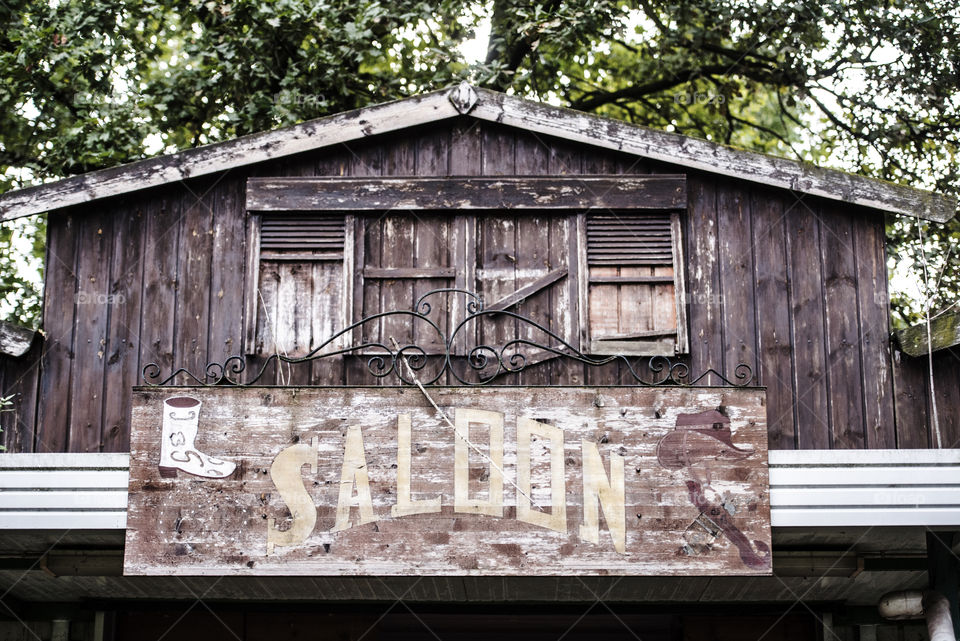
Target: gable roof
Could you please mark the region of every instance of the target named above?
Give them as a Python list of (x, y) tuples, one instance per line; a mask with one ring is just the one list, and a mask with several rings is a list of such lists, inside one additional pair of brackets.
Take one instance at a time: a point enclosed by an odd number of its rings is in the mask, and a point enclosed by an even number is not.
[(463, 115), (637, 156), (889, 212), (915, 216), (939, 222), (951, 220), (957, 208), (956, 198), (778, 157), (741, 150), (719, 144), (514, 97), (464, 84), (460, 86), (326, 117), (283, 128), (88, 173), (0, 194), (0, 220), (8, 220), (199, 176)]

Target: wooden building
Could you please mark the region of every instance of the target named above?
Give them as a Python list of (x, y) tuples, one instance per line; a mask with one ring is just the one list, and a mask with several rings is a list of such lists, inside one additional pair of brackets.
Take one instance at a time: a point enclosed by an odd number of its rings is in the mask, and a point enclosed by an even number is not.
[[(950, 599), (956, 623), (960, 504), (960, 352), (952, 340), (906, 352), (890, 333), (884, 215), (905, 215), (943, 222), (955, 215), (956, 202), (946, 197), (462, 86), (4, 194), (0, 199), (2, 219), (48, 213), (43, 329), (35, 336), (4, 327), (0, 387), (16, 404), (0, 417), (7, 454), (0, 455), (1, 638), (20, 638), (21, 622), (41, 638), (118, 639), (176, 636), (255, 639), (282, 634), (354, 639), (410, 635), (624, 635), (683, 640), (822, 639), (904, 641), (925, 635), (922, 624), (882, 620), (874, 607), (888, 591), (934, 588)], [(404, 571), (256, 576), (259, 561), (226, 577), (178, 576), (176, 562), (151, 576), (123, 576), (128, 501), (154, 487), (138, 475), (139, 422), (147, 425), (143, 386), (215, 386), (194, 392), (207, 408), (241, 389), (263, 406), (339, 388), (404, 386), (406, 395), (419, 395), (414, 378), (439, 394), (488, 385), (587, 390), (596, 409), (619, 399), (619, 386), (672, 391), (689, 385), (721, 395), (741, 385), (761, 390), (769, 460), (760, 464), (772, 535), (772, 571), (758, 576), (697, 572), (567, 572), (494, 561), (457, 573)], [(236, 478), (252, 484), (263, 470), (241, 463)], [(244, 432), (231, 432), (223, 443), (244, 440)]]

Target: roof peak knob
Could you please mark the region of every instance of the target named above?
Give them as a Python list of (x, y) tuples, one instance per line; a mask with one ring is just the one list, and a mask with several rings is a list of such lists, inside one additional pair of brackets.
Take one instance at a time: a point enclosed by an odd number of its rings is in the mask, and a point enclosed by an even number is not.
[(468, 114), (476, 104), (478, 100), (478, 95), (476, 91), (468, 82), (464, 80), (457, 86), (451, 89), (447, 97), (459, 113), (463, 115)]

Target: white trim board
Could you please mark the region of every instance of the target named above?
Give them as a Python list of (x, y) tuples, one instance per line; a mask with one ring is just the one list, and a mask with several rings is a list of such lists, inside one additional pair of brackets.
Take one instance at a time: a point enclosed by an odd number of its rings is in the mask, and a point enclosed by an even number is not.
[(464, 115), (517, 128), (677, 165), (885, 211), (943, 222), (953, 218), (957, 207), (956, 198), (782, 158), (738, 149), (708, 141), (647, 128), (578, 111), (556, 107), (464, 84), (450, 90), (443, 90), (326, 117), (283, 128), (88, 173), (0, 195), (0, 220), (9, 220), (269, 160)]
[[(769, 453), (771, 492), (772, 527), (938, 526), (960, 526), (960, 449), (948, 450), (776, 450)], [(128, 454), (1, 454), (0, 459), (0, 529), (125, 529)]]

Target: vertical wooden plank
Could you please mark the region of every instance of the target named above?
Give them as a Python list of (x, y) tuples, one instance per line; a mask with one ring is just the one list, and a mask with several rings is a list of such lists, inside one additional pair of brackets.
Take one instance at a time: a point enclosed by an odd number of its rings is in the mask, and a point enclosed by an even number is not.
[[(676, 342), (678, 354), (685, 354), (689, 353), (688, 293), (687, 278), (686, 274), (687, 264), (685, 256), (683, 226), (681, 213), (675, 212), (671, 216), (671, 235), (673, 246), (672, 258), (673, 266), (671, 272), (674, 278), (673, 290), (675, 314), (675, 325), (677, 333)], [(665, 270), (663, 275), (668, 275)]]
[[(617, 303), (606, 300), (599, 303), (593, 299), (595, 291), (601, 295), (611, 294), (611, 289), (604, 286), (589, 286), (589, 275), (616, 275), (616, 269), (604, 268), (589, 268), (586, 262), (586, 213), (578, 213), (576, 219), (577, 230), (576, 261), (579, 274), (576, 293), (580, 309), (579, 318), (580, 329), (579, 334), (581, 352), (589, 353), (591, 334), (606, 325), (595, 325), (593, 316), (597, 315), (593, 310), (595, 305), (605, 308)], [(596, 175), (619, 173), (612, 158), (608, 154), (590, 152), (582, 155), (581, 166), (583, 173)], [(583, 365), (583, 381), (588, 384), (615, 384), (619, 378), (619, 364), (613, 363), (599, 368)], [(551, 165), (551, 172), (558, 171), (561, 163), (557, 161)]]
[[(840, 208), (824, 205), (820, 219), (820, 241), (826, 327), (828, 399), (832, 437), (831, 447), (841, 449), (860, 449), (866, 446), (863, 417), (862, 369), (861, 365), (859, 303), (857, 284), (853, 232), (849, 214)], [(871, 297), (874, 292), (864, 292)]]
[(722, 298), (720, 307), (723, 326), (725, 377), (734, 381), (735, 367), (738, 363), (744, 363), (757, 370), (757, 337), (755, 309), (753, 250), (749, 193), (735, 188), (718, 191), (717, 201), (720, 290)]
[(256, 345), (259, 338), (256, 333), (258, 322), (259, 298), (257, 293), (259, 285), (260, 239), (262, 217), (258, 214), (247, 214), (245, 206), (240, 210), (245, 222), (245, 254), (243, 314), (244, 336), (243, 350), (246, 356), (252, 356), (257, 350)]
[[(553, 219), (557, 214), (516, 216), (516, 237), (515, 288), (519, 290), (562, 264), (551, 264), (551, 258), (566, 263), (552, 245), (551, 230)], [(558, 295), (562, 287), (552, 286), (519, 303), (515, 311), (554, 331), (558, 329), (550, 319), (568, 314), (568, 308)], [(545, 175), (550, 165), (548, 151), (540, 141), (531, 136), (520, 135), (516, 137), (515, 160), (515, 172), (519, 175)], [(551, 362), (527, 366), (519, 378), (520, 383), (526, 385), (550, 385), (552, 371)], [(525, 323), (518, 323), (516, 337), (547, 345), (553, 344), (553, 338)], [(527, 347), (520, 351), (530, 359), (538, 359), (546, 356), (544, 352)]]
[[(725, 373), (721, 300), (722, 292), (720, 287), (717, 225), (717, 194), (719, 190), (713, 177), (697, 174), (689, 175), (689, 206), (685, 234), (691, 282), (690, 287), (690, 345), (691, 373), (696, 376), (710, 368)], [(719, 380), (712, 375), (703, 380), (704, 384), (720, 384)]]
[[(589, 285), (589, 311), (588, 316), (589, 334), (590, 338), (607, 335), (615, 335), (620, 333), (621, 326), (620, 317), (621, 316), (619, 286), (615, 284), (604, 283)], [(613, 276), (618, 276), (620, 271), (618, 267), (595, 267), (590, 268), (591, 275), (596, 277)]]
[(923, 359), (915, 359), (898, 350), (893, 350), (891, 361), (894, 385), (895, 412), (897, 447), (901, 449), (921, 449), (931, 447), (932, 443), (929, 432), (928, 383), (928, 374), (923, 367)]
[(257, 271), (243, 272), (236, 267), (243, 264), (246, 252), (245, 213), (243, 189), (244, 179), (228, 176), (217, 186), (213, 212), (213, 221), (211, 291), (207, 352), (209, 361), (222, 362), (230, 356), (239, 354), (241, 349), (244, 281), (245, 276), (255, 275)]
[[(292, 357), (302, 357), (311, 349), (313, 324), (311, 319), (315, 313), (328, 310), (316, 310), (314, 303), (314, 265), (308, 262), (298, 263), (285, 262), (280, 265), (280, 286), (278, 292), (278, 333), (280, 353)], [(304, 385), (309, 383), (311, 372), (310, 366), (298, 363), (285, 363), (279, 370), (280, 384), (291, 385)]]
[[(279, 354), (294, 358), (304, 356), (312, 347), (313, 316), (318, 313), (314, 302), (314, 265), (305, 261), (300, 263), (281, 263), (278, 267), (279, 284), (277, 289), (275, 330), (278, 341), (277, 350)], [(310, 385), (313, 365), (305, 363), (276, 363), (276, 383), (283, 385)], [(295, 157), (284, 160), (279, 166), (284, 176), (309, 176), (316, 174), (316, 163), (312, 158), (308, 160)]]
[[(311, 276), (312, 290), (309, 294), (312, 302), (310, 306), (310, 350), (315, 349), (341, 329), (340, 314), (343, 304), (342, 288), (344, 280), (342, 276), (343, 266), (339, 261), (318, 261), (309, 265), (312, 272)], [(334, 351), (338, 348), (336, 342), (323, 350), (325, 352)], [(319, 363), (331, 363), (333, 359), (321, 359)], [(310, 365), (300, 365), (305, 371), (310, 372)], [(310, 384), (318, 384), (314, 379)], [(328, 381), (324, 384), (337, 384)]]
[[(653, 330), (666, 332), (673, 331), (680, 331), (677, 316), (677, 310), (678, 306), (675, 286), (671, 284), (658, 284), (650, 287), (652, 291), (653, 304), (652, 325)], [(661, 266), (652, 268), (652, 275), (658, 277), (674, 277), (674, 267)]]
[(127, 210), (115, 214), (112, 248), (112, 263), (107, 304), (110, 310), (106, 349), (107, 354), (103, 396), (103, 421), (101, 439), (104, 452), (129, 452), (131, 399), (131, 387), (138, 384), (139, 372), (141, 296), (143, 284), (143, 233), (146, 215), (144, 194), (137, 194), (139, 200)]
[[(456, 122), (451, 131), (449, 157), (449, 171), (452, 176), (471, 176), (480, 174), (482, 167), (482, 122), (471, 119), (461, 119)], [(478, 291), (476, 275), (478, 254), (476, 238), (477, 234), (476, 215), (459, 215), (454, 217), (451, 236), (454, 248), (452, 256), (453, 264), (459, 267), (456, 273), (455, 288), (473, 292)], [(462, 355), (477, 342), (476, 326), (470, 328), (464, 327), (454, 338), (452, 348), (455, 354)], [(454, 295), (450, 301), (451, 319), (455, 326), (468, 316), (466, 295)], [(448, 371), (445, 380), (446, 384), (452, 384), (456, 381)]]
[(489, 176), (494, 175), (512, 175), (516, 173), (515, 157), (516, 147), (516, 138), (513, 129), (488, 124), (483, 127), (482, 134), (481, 175)]
[[(414, 266), (420, 268), (450, 267), (451, 263), (451, 253), (456, 253), (455, 247), (463, 239), (454, 233), (446, 216), (433, 214), (427, 215), (414, 213)], [(450, 131), (444, 128), (437, 132), (423, 135), (416, 141), (416, 176), (445, 176), (449, 174), (450, 142)], [(414, 343), (434, 353), (442, 353), (445, 348), (443, 337), (426, 323), (415, 321), (412, 335)], [(450, 305), (452, 295), (432, 296), (430, 318), (439, 325), (445, 333), (449, 331)], [(454, 286), (454, 281), (446, 279), (415, 279), (412, 283), (413, 294), (409, 309), (413, 309), (417, 300), (431, 290)], [(442, 366), (440, 359), (430, 359), (430, 364), (423, 373), (428, 376)]]
[[(490, 214), (481, 214), (478, 221), (480, 252), (481, 256), (477, 272), (478, 288), (483, 301), (489, 304), (516, 290), (516, 265), (517, 261), (516, 216), (511, 212), (498, 212)], [(482, 165), (481, 170), (483, 175), (512, 175), (516, 173), (516, 137), (513, 130), (504, 127), (485, 125), (482, 131)], [(488, 316), (481, 319), (480, 342), (499, 348), (507, 341), (516, 336), (516, 323), (510, 318)], [(515, 381), (515, 377), (508, 377), (502, 383), (511, 383)]]
[(41, 336), (35, 336), (33, 344), (25, 354), (18, 358), (4, 356), (0, 358), (0, 379), (3, 397), (11, 397), (12, 405), (0, 414), (0, 426), (3, 430), (0, 440), (8, 452), (33, 453), (35, 446), (37, 405), (40, 365), (40, 357), (42, 353), (43, 341)]
[[(378, 215), (356, 216), (354, 255), (354, 268), (355, 276), (353, 293), (354, 297), (353, 303), (347, 302), (348, 308), (352, 306), (354, 323), (379, 309), (380, 289), (380, 281), (365, 281), (362, 275), (363, 267), (372, 266), (381, 267), (381, 221)], [(381, 175), (389, 171), (385, 164), (386, 152), (378, 145), (363, 151), (362, 157), (351, 148), (352, 155), (345, 169), (349, 176), (372, 176)], [(345, 382), (350, 385), (376, 383), (371, 377), (367, 365), (367, 356), (357, 355), (345, 357)], [(364, 342), (379, 340), (379, 326), (374, 322), (359, 328), (354, 334), (354, 345), (359, 345)]]
[[(415, 267), (414, 218), (408, 214), (386, 212), (382, 219), (381, 235), (381, 266), (389, 268)], [(414, 175), (416, 171), (417, 150), (414, 141), (404, 137), (398, 137), (395, 143), (384, 150), (384, 174), (389, 175)], [(414, 286), (410, 279), (382, 280), (380, 284), (380, 299), (377, 311), (410, 310), (414, 304)], [(382, 319), (380, 341), (392, 349), (392, 340), (403, 346), (413, 340), (409, 317), (395, 316)], [(393, 384), (389, 379), (383, 383)]]
[(103, 400), (107, 328), (111, 309), (108, 304), (113, 240), (113, 220), (126, 214), (126, 207), (121, 207), (119, 212), (109, 208), (87, 213), (79, 221), (78, 237), (80, 250), (77, 261), (78, 290), (76, 307), (73, 373), (71, 380), (71, 410), (69, 452), (98, 452), (102, 449), (101, 433), (103, 414)]
[(483, 131), (484, 124), (478, 120), (470, 118), (464, 118), (457, 121), (451, 130), (449, 148), (449, 176), (473, 176), (480, 175), (482, 171)]
[(256, 333), (256, 353), (261, 365), (268, 357), (276, 352), (278, 341), (278, 304), (281, 275), (279, 263), (270, 261), (263, 261), (259, 263), (258, 286), (256, 294), (258, 307)]
[(934, 391), (933, 398), (937, 404), (937, 413), (942, 447), (952, 449), (960, 447), (960, 351), (955, 348), (950, 348), (934, 353), (933, 360)]
[[(550, 329), (576, 348), (579, 343), (578, 297), (575, 290), (570, 284), (571, 280), (578, 278), (578, 258), (576, 240), (571, 238), (576, 232), (576, 214), (562, 214), (550, 217), (550, 242), (549, 269), (555, 269), (561, 267), (567, 267), (567, 278), (556, 283), (549, 289), (550, 299)], [(550, 363), (550, 383), (558, 385), (577, 385), (582, 383), (582, 366), (568, 358)]]
[(756, 320), (759, 356), (755, 373), (757, 384), (767, 386), (767, 420), (770, 448), (775, 449), (796, 449), (797, 437), (794, 419), (794, 380), (792, 375), (791, 316), (789, 285), (787, 272), (785, 226), (783, 201), (772, 190), (756, 189), (751, 203), (752, 239), (755, 253), (754, 278), (756, 284), (754, 313)]
[(77, 287), (76, 260), (79, 220), (79, 207), (60, 213), (53, 214), (48, 217), (45, 269), (43, 328), (46, 334), (42, 350), (38, 409), (34, 452), (66, 452), (68, 447), (71, 401), (70, 397), (72, 365), (74, 357), (73, 345)]
[(143, 284), (140, 326), (139, 359), (142, 367), (149, 363), (155, 363), (159, 368), (161, 376), (165, 378), (174, 368), (175, 319), (177, 294), (177, 269), (180, 231), (181, 201), (177, 196), (177, 192), (172, 189), (157, 193), (145, 206), (145, 240), (143, 250)]
[(176, 311), (175, 356), (177, 365), (197, 374), (206, 370), (209, 321), (213, 226), (213, 208), (216, 181), (221, 178), (216, 176), (207, 180), (184, 183), (185, 189), (181, 190), (183, 205), (177, 271), (178, 290)]
[[(450, 139), (449, 168), (450, 176), (471, 176), (480, 175), (482, 170), (482, 122), (474, 119), (463, 119), (457, 121), (452, 130)], [(453, 264), (458, 266), (455, 287), (472, 292), (479, 291), (476, 275), (478, 260), (477, 229), (477, 220), (475, 215), (459, 215), (454, 217), (454, 228), (451, 235), (454, 243)], [(469, 329), (465, 326), (455, 339), (453, 347), (456, 354), (463, 354), (478, 341), (476, 328)], [(462, 295), (456, 295), (451, 301), (451, 318), (457, 324), (467, 317), (468, 313), (466, 308), (469, 301)], [(447, 384), (453, 384), (455, 380), (449, 373), (446, 378)]]
[[(623, 284), (616, 287), (620, 312), (617, 333), (621, 335), (638, 332), (652, 331), (654, 327), (654, 288), (647, 284)], [(619, 275), (625, 277), (654, 276), (654, 267), (625, 267), (619, 268)]]
[(864, 398), (863, 409), (866, 439), (866, 447), (875, 449), (892, 448), (896, 446), (893, 387), (890, 340), (890, 317), (883, 217), (873, 212), (860, 212), (854, 217), (853, 229), (857, 286), (860, 293), (858, 300), (860, 323), (859, 337), (862, 357), (863, 394)]
[(819, 225), (817, 213), (801, 199), (789, 206), (786, 212), (788, 264), (792, 298), (794, 365), (795, 407), (799, 449), (828, 449), (831, 445), (826, 375), (823, 297)]
[(423, 134), (414, 140), (408, 140), (408, 144), (413, 144), (416, 155), (416, 176), (440, 177), (450, 175), (450, 131), (445, 128), (439, 128), (439, 130)]
[[(352, 324), (354, 317), (354, 288), (357, 277), (355, 268), (356, 254), (355, 240), (357, 217), (347, 214), (344, 221), (344, 260), (338, 264), (318, 263), (314, 268), (314, 297), (320, 292), (337, 290), (338, 294), (336, 308), (315, 314), (313, 324), (313, 340), (315, 345)], [(346, 383), (345, 372), (345, 358), (341, 356), (313, 360), (309, 365), (300, 366), (310, 370), (310, 383), (316, 385), (341, 385)], [(342, 176), (347, 172), (347, 158), (342, 154), (328, 153), (318, 160), (314, 168), (315, 175)], [(353, 344), (353, 333), (342, 337), (338, 342), (330, 345), (329, 350), (341, 349)], [(339, 268), (338, 274), (339, 284), (331, 282), (335, 267)], [(373, 164), (379, 166), (379, 157)], [(362, 299), (362, 293), (357, 297)]]
[(550, 148), (550, 156), (549, 171), (551, 175), (580, 175), (584, 174), (584, 155), (580, 146), (557, 139), (550, 138), (548, 139), (540, 139), (544, 144), (548, 144)]
[[(517, 254), (516, 241), (516, 216), (510, 212), (498, 212), (483, 216), (479, 221), (481, 257), (477, 273), (481, 297), (486, 304), (492, 303), (516, 291), (516, 258)], [(500, 349), (508, 341), (516, 336), (516, 323), (511, 317), (498, 316), (485, 316), (480, 319), (480, 343)], [(484, 372), (488, 375), (493, 372)]]

